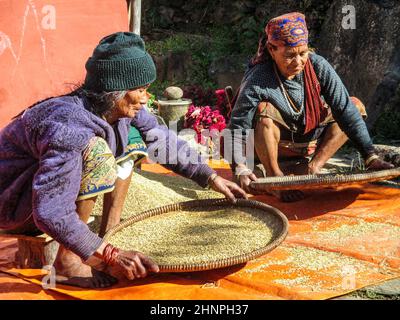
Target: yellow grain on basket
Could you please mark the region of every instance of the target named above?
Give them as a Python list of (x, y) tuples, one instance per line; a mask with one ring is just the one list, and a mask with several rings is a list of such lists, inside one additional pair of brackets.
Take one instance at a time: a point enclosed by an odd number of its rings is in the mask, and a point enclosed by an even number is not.
[[(129, 189), (126, 198), (121, 216), (123, 220), (147, 210), (162, 206), (184, 201), (192, 200), (216, 198), (223, 198), (223, 195), (212, 190), (204, 189), (191, 180), (180, 176), (168, 176), (146, 171), (135, 169)], [(100, 218), (102, 214), (103, 198), (99, 197), (93, 210), (93, 215)], [(96, 219), (95, 223), (90, 228), (97, 233), (99, 229), (100, 219)]]
[(139, 251), (152, 258), (160, 267), (164, 271), (190, 271), (203, 270), (241, 263), (270, 251), (282, 242), (287, 232), (287, 219), (276, 209), (254, 201), (244, 200), (239, 200), (239, 205), (230, 205), (225, 199), (216, 199), (186, 202), (149, 211), (141, 217), (134, 217), (111, 230), (105, 237), (107, 241), (122, 249)]

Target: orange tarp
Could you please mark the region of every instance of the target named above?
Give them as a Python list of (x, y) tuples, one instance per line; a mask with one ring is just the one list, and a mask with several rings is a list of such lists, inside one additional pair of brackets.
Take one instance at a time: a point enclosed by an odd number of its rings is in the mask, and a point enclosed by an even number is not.
[[(400, 189), (367, 184), (338, 189), (326, 189), (307, 191), (307, 199), (291, 204), (282, 203), (270, 196), (257, 196), (252, 198), (276, 207), (286, 214), (290, 222), (289, 234), (284, 243), (268, 254), (245, 264), (217, 270), (201, 272), (152, 275), (148, 278), (132, 282), (124, 281), (110, 289), (88, 290), (58, 285), (54, 290), (43, 291), (40, 286), (43, 275), (40, 270), (27, 270), (7, 269), (7, 274), (14, 274), (26, 282), (4, 274), (0, 278), (0, 298), (16, 298), (61, 299), (66, 297), (82, 299), (326, 299), (345, 294), (360, 288), (394, 278), (400, 277)], [(11, 251), (15, 252), (17, 246), (8, 240), (2, 240), (0, 244), (1, 259), (0, 264), (9, 263), (12, 259)], [(142, 169), (165, 174), (172, 174), (158, 165), (144, 164)], [(229, 178), (230, 172), (226, 165), (214, 164), (220, 174)], [(4, 250), (10, 253), (5, 259)]]
[[(0, 272), (0, 300), (6, 300), (10, 299), (15, 300), (29, 300), (33, 299), (42, 300), (67, 299), (73, 299), (68, 296), (52, 291), (44, 291), (41, 286), (35, 285), (30, 282), (17, 277), (11, 276), (9, 274)], [(0, 268), (2, 269), (13, 266), (14, 256), (17, 250), (17, 240), (8, 238), (0, 237)]]

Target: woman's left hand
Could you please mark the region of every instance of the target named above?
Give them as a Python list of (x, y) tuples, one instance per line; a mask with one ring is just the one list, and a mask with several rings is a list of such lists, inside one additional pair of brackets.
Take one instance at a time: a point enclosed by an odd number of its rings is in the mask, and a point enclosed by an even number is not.
[(225, 179), (219, 176), (218, 176), (211, 181), (210, 182), (210, 187), (215, 191), (224, 194), (232, 203), (236, 203), (236, 198), (242, 198), (247, 199), (247, 195), (246, 192), (235, 183), (231, 181)]
[(379, 158), (376, 159), (371, 161), (372, 162), (368, 165), (367, 169), (371, 171), (382, 170), (390, 169), (394, 168), (394, 165)]

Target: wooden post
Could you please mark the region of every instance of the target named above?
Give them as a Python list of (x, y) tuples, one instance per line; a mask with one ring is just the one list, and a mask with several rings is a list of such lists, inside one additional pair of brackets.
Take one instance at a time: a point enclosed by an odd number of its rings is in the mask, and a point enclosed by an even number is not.
[(141, 17), (141, 0), (130, 0), (129, 5), (128, 11), (129, 19), (129, 31), (137, 34), (140, 35)]

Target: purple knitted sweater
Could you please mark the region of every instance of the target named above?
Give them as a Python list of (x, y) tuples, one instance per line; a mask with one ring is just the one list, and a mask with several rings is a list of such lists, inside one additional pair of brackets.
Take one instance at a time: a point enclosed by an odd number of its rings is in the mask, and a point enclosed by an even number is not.
[[(89, 230), (88, 226), (80, 220), (76, 212), (75, 202), (80, 188), (82, 165), (82, 153), (90, 138), (97, 136), (105, 138), (115, 157), (117, 148), (114, 130), (107, 122), (87, 110), (88, 101), (77, 96), (63, 96), (47, 100), (31, 108), (0, 131), (0, 229), (12, 229), (21, 225), (32, 216), (38, 228), (49, 235), (85, 260), (95, 252), (102, 243), (102, 239)], [(192, 164), (184, 159), (186, 155), (193, 154), (186, 142), (177, 138), (175, 133), (169, 131), (167, 127), (158, 125), (157, 120), (143, 108), (133, 119), (127, 118), (119, 119), (117, 126), (122, 146), (126, 146), (130, 125), (136, 126), (148, 148), (149, 154), (166, 153), (166, 164), (162, 164), (177, 173), (193, 180), (203, 187), (207, 186), (207, 180), (214, 171), (205, 164)], [(176, 145), (179, 152), (173, 152), (169, 155), (169, 145)]]

